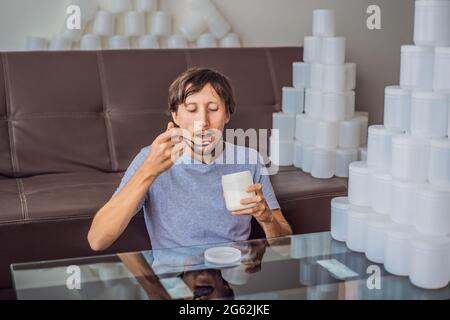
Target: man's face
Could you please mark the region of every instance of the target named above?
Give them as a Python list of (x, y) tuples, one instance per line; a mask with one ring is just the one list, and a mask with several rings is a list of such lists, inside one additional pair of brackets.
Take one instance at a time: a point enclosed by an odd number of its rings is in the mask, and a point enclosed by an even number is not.
[(190, 135), (190, 139), (194, 142), (194, 152), (198, 154), (209, 154), (220, 141), (220, 138), (224, 130), (225, 126), (229, 121), (230, 117), (228, 116), (225, 104), (211, 85), (207, 84), (198, 92), (191, 95), (186, 99), (185, 103), (179, 106), (177, 112), (172, 112), (172, 116), (176, 124), (181, 128), (188, 131)]

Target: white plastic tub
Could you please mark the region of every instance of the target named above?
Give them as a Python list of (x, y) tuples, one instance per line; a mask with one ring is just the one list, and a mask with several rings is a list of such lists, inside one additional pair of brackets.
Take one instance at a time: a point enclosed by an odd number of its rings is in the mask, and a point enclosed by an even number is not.
[(370, 202), (371, 206), (375, 212), (382, 214), (387, 214), (391, 212), (392, 206), (392, 176), (387, 173), (372, 171), (369, 176), (369, 188)]
[(324, 37), (322, 41), (322, 64), (338, 64), (340, 65), (345, 63), (346, 45), (346, 41), (345, 37)]
[(428, 139), (414, 137), (408, 134), (403, 134), (399, 135), (395, 135), (392, 139), (392, 175), (396, 180), (408, 181), (416, 183), (423, 183), (427, 181), (428, 176), (430, 145)]
[(417, 199), (416, 203), (417, 207), (414, 213), (413, 223), (416, 230), (423, 234), (436, 235), (446, 235), (450, 234), (450, 189), (429, 185), (431, 184), (423, 184), (418, 187), (417, 192)]
[(350, 164), (349, 169), (348, 195), (350, 203), (354, 205), (361, 206), (370, 206), (369, 195), (369, 170), (366, 162), (354, 162)]
[(347, 111), (347, 106), (349, 102), (349, 98), (346, 92), (323, 92), (323, 104), (322, 119), (328, 121), (333, 122), (337, 122), (342, 121), (346, 119), (348, 110)]
[(314, 145), (315, 143), (317, 127), (317, 121), (308, 117), (306, 114), (296, 115), (296, 139), (302, 142), (303, 144), (308, 145)]
[(311, 85), (311, 66), (309, 63), (299, 62), (294, 62), (293, 65), (293, 87), (298, 88), (309, 88)]
[(349, 165), (354, 162), (358, 161), (358, 149), (352, 148), (354, 149), (336, 149), (336, 165), (335, 174), (337, 177), (348, 178), (349, 176)]
[(331, 200), (331, 235), (335, 240), (344, 242), (346, 241), (347, 233), (348, 213), (350, 204), (347, 197), (338, 197)]
[(401, 60), (400, 83), (400, 87), (407, 89), (413, 89), (432, 90), (433, 86), (434, 51), (433, 47), (405, 45), (401, 47)]
[(355, 97), (356, 99), (355, 91), (346, 91), (345, 94), (347, 98), (346, 107), (346, 119), (351, 119), (354, 117), (355, 113)]
[(305, 37), (304, 38), (304, 54), (303, 58), (304, 62), (309, 63), (321, 63), (322, 53), (322, 39), (321, 37), (311, 36), (307, 36)]
[(411, 127), (411, 132), (413, 135), (427, 138), (442, 138), (446, 137), (448, 129), (449, 105), (449, 99), (447, 95), (434, 92), (426, 92), (416, 91), (412, 93)]
[(416, 193), (418, 185), (413, 183), (394, 180), (392, 184), (392, 208), (391, 217), (394, 222), (401, 224), (408, 225), (412, 225), (414, 213), (416, 208), (416, 203), (417, 197)]
[(316, 138), (315, 142), (315, 146), (321, 148), (336, 148), (338, 143), (339, 133), (339, 127), (338, 123), (334, 122), (323, 121), (319, 121), (317, 124)]
[(283, 87), (282, 92), (282, 110), (284, 113), (299, 114), (304, 113), (304, 89), (302, 88)]
[(346, 87), (346, 70), (345, 65), (323, 65), (323, 90), (327, 92), (340, 92), (345, 91)]
[(434, 185), (450, 188), (450, 139), (438, 139), (431, 141), (430, 163), (429, 170), (429, 182)]
[(414, 229), (412, 227), (398, 224), (393, 224), (388, 227), (386, 231), (385, 245), (384, 268), (390, 273), (399, 276), (408, 276), (410, 272), (411, 262), (411, 240), (415, 235)]
[(356, 86), (356, 79), (357, 71), (357, 67), (355, 63), (345, 63), (346, 77), (346, 90), (355, 90)]
[(347, 241), (346, 239), (347, 246), (350, 250), (358, 252), (365, 252), (366, 248), (366, 221), (373, 213), (370, 207), (358, 207), (350, 204), (349, 210), (347, 228)]
[(418, 287), (426, 289), (438, 289), (446, 287), (450, 280), (450, 237), (437, 237), (419, 236), (413, 239), (411, 247), (411, 268), (409, 277), (411, 282)]
[(446, 46), (450, 45), (450, 2), (446, 1), (419, 0), (415, 2), (414, 38), (414, 42), (416, 45), (431, 46)]
[(361, 128), (360, 134), (360, 138), (361, 146), (366, 146), (368, 141), (368, 129), (369, 117), (369, 113), (367, 112), (355, 111), (354, 118), (355, 119), (357, 119), (360, 123), (360, 130)]
[(399, 129), (406, 132), (410, 132), (411, 106), (411, 91), (403, 89), (398, 86), (389, 86), (385, 88), (384, 118), (384, 123), (385, 127), (395, 129)]
[(294, 152), (293, 165), (298, 168), (302, 168), (302, 154), (303, 146), (302, 142), (298, 141), (295, 141), (294, 144)]
[(335, 14), (333, 10), (323, 9), (318, 9), (313, 11), (313, 35), (320, 37), (333, 37), (335, 34)]
[(386, 229), (392, 222), (388, 215), (379, 215), (377, 214), (369, 216), (366, 222), (366, 252), (365, 252), (367, 259), (373, 262), (378, 263), (384, 263), (385, 245)]
[(310, 83), (311, 89), (320, 90), (324, 89), (323, 88), (324, 80), (324, 64), (314, 63), (311, 66)]
[(335, 172), (335, 161), (336, 163), (335, 157), (336, 157), (334, 149), (329, 149), (315, 148), (313, 151), (312, 159), (311, 176), (318, 179), (329, 179), (333, 177)]
[(305, 173), (309, 173), (311, 172), (312, 164), (313, 150), (315, 149), (313, 146), (304, 144), (302, 150), (302, 169)]
[(361, 122), (356, 119), (349, 120), (343, 121), (339, 123), (339, 140), (338, 144), (340, 148), (358, 148), (361, 143), (360, 138), (361, 138), (360, 134), (360, 130)]
[(296, 115), (294, 114), (287, 113), (281, 112), (277, 112), (279, 113), (273, 113), (273, 124), (272, 128), (275, 129), (279, 130), (279, 136), (280, 140), (293, 140), (295, 136), (295, 129)]
[(386, 127), (379, 125), (373, 125), (375, 126), (370, 126), (368, 130), (369, 134), (368, 141), (368, 157), (367, 162), (370, 167), (376, 170), (383, 171), (391, 171), (391, 156), (392, 138), (394, 135), (402, 133), (402, 131), (397, 129), (387, 129)]
[(450, 94), (450, 47), (440, 47), (435, 49), (434, 84), (434, 90), (440, 92), (447, 93), (445, 94)]
[(282, 166), (293, 166), (294, 148), (294, 140), (277, 140), (270, 136), (270, 159), (275, 165)]
[(324, 94), (322, 91), (313, 89), (306, 89), (305, 94), (305, 113), (312, 119), (321, 119), (323, 115), (323, 102)]

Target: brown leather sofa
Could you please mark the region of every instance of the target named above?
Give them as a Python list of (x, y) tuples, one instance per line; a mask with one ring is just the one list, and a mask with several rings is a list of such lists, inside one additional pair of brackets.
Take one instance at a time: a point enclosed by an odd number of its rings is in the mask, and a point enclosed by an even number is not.
[[(223, 72), (231, 78), (235, 88), (238, 107), (229, 127), (250, 128), (271, 128), (271, 113), (281, 109), (281, 87), (292, 85), (292, 62), (302, 60), (302, 47), (272, 48), (104, 51), (100, 52), (19, 52), (1, 53), (0, 66), (0, 298), (11, 297), (13, 292), (9, 268), (11, 263), (92, 255), (86, 237), (93, 214), (108, 200), (117, 186), (124, 171), (134, 156), (142, 147), (150, 144), (159, 132), (164, 131), (168, 118), (166, 113), (168, 85), (189, 66), (211, 67)], [(317, 180), (292, 167), (282, 169), (272, 180), (277, 197), (287, 218), (296, 233), (305, 233), (329, 230), (331, 197), (346, 195), (346, 179)], [(115, 252), (146, 249), (150, 247), (141, 212), (133, 220), (123, 235), (107, 252)], [(261, 236), (261, 229), (254, 228), (253, 237)]]

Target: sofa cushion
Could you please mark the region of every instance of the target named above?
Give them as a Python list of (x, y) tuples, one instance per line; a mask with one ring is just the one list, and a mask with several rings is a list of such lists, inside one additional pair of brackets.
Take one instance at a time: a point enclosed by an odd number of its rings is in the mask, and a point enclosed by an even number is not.
[(13, 176), (13, 171), (11, 159), (9, 136), (8, 127), (7, 117), (6, 94), (4, 76), (4, 72), (3, 55), (0, 54), (0, 175), (11, 177)]

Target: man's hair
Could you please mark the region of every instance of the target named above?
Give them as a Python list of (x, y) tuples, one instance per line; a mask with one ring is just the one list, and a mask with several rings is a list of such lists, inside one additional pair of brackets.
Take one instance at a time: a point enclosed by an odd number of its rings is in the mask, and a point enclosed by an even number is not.
[(169, 99), (168, 97), (169, 112), (177, 112), (180, 105), (184, 103), (189, 96), (202, 90), (207, 84), (211, 85), (218, 95), (224, 101), (226, 108), (227, 115), (232, 115), (235, 111), (236, 104), (233, 89), (229, 80), (226, 76), (217, 71), (206, 68), (190, 68), (181, 74), (171, 85), (169, 89)]

